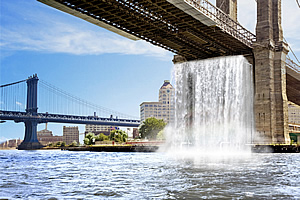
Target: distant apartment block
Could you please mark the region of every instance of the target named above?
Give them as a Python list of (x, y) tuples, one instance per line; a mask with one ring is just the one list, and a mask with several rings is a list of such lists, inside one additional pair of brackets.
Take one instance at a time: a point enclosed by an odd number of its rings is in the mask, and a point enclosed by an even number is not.
[(289, 102), (288, 105), (288, 119), (289, 123), (298, 124), (300, 124), (300, 106), (297, 105), (291, 102)]
[(52, 131), (48, 130), (47, 127), (47, 123), (45, 129), (42, 130), (37, 132), (37, 137), (39, 141), (42, 145), (46, 146), (51, 143), (54, 144), (58, 142), (63, 142), (63, 136), (53, 136)]
[(97, 125), (87, 124), (85, 127), (85, 131), (88, 132), (99, 132), (103, 131), (107, 132), (108, 130), (110, 133), (111, 129), (112, 129), (116, 128), (109, 125)]
[(12, 140), (8, 140), (0, 144), (0, 149), (15, 148), (22, 143), (23, 140), (19, 139), (10, 139)]
[(175, 90), (171, 84), (169, 80), (165, 80), (163, 84), (159, 90), (159, 101), (157, 102), (144, 102), (140, 104), (140, 115), (141, 121), (143, 121), (148, 118), (153, 117), (160, 119), (162, 119), (166, 122), (168, 123), (172, 123), (174, 122), (175, 110), (174, 98)]
[(104, 133), (103, 134), (108, 136), (110, 134), (111, 130), (114, 130), (119, 128), (120, 127), (116, 127), (109, 125), (97, 125), (87, 124), (85, 127), (85, 136), (88, 133), (94, 133), (95, 135), (99, 135), (100, 133)]
[(75, 141), (76, 142), (79, 144), (79, 131), (78, 126), (71, 127), (63, 126), (63, 134), (64, 142), (68, 145)]

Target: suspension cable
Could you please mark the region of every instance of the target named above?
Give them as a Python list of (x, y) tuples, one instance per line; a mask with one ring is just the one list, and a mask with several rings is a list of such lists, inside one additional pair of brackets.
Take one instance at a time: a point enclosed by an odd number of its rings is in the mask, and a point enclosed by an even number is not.
[[(66, 106), (71, 108), (71, 110), (78, 109), (80, 113), (82, 110), (83, 112), (83, 107), (81, 106), (86, 106), (93, 109), (100, 110), (103, 112), (112, 114), (117, 115), (120, 117), (122, 116), (128, 118), (136, 118), (138, 117), (128, 115), (128, 114), (121, 113), (117, 111), (103, 107), (87, 101), (71, 94), (43, 80), (40, 80), (41, 86), (43, 86), (53, 93), (52, 94), (67, 98), (67, 99), (71, 101), (70, 103)], [(54, 96), (53, 96), (52, 95), (50, 103), (55, 103), (53, 102), (55, 98)], [(75, 103), (82, 107), (76, 107), (76, 106), (74, 103)]]
[[(300, 62), (296, 55), (295, 54), (290, 46), (291, 45), (288, 45), (291, 52), (296, 60), (297, 60), (297, 61), (300, 65)], [(300, 4), (299, 0), (296, 0), (296, 2), (300, 9)], [(288, 44), (288, 43), (284, 37), (283, 36), (284, 42), (286, 42)], [(257, 2), (257, 0), (254, 1)]]
[[(300, 65), (300, 63), (297, 57), (290, 46), (289, 44), (288, 46), (289, 48), (294, 57), (297, 61), (299, 63)], [(283, 37), (285, 43), (286, 42), (288, 44), (287, 40)]]
[(26, 81), (28, 79), (24, 79), (26, 80), (23, 80), (16, 82), (3, 85), (0, 86), (1, 88), (4, 87), (5, 87), (16, 84)]

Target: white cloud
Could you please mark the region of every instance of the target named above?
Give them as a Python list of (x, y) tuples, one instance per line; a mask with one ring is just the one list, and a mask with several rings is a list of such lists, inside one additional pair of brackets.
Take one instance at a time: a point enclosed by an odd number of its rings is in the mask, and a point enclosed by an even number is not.
[[(128, 39), (106, 34), (101, 32), (95, 32), (90, 30), (84, 31), (78, 28), (61, 26), (61, 24), (57, 24), (52, 27), (39, 27), (33, 28), (33, 31), (29, 31), (25, 29), (20, 29), (20, 31), (15, 31), (4, 28), (2, 28), (2, 39), (1, 44), (2, 48), (13, 50), (26, 50), (47, 52), (54, 53), (67, 53), (79, 55), (98, 55), (106, 53), (133, 54), (131, 55), (146, 55), (160, 57), (169, 56), (167, 51), (149, 44), (144, 41), (138, 41), (134, 42), (129, 40)], [(35, 31), (39, 28), (39, 32)]]
[[(98, 55), (108, 53), (155, 56), (157, 57), (171, 59), (171, 53), (161, 48), (152, 45), (144, 41), (133, 41), (128, 39), (106, 31), (99, 27), (95, 28), (93, 24), (92, 26), (87, 22), (83, 22), (79, 19), (75, 20), (74, 19), (69, 23), (70, 18), (61, 19), (61, 17), (57, 14), (61, 11), (55, 10), (56, 15), (46, 11), (52, 8), (46, 6), (45, 12), (38, 11), (34, 14), (27, 12), (17, 15), (17, 19), (13, 20), (10, 19), (13, 24), (1, 25), (1, 35), (0, 46), (2, 49), (15, 50), (24, 50), (45, 52), (54, 53), (66, 53), (78, 55)], [(20, 19), (26, 19), (23, 23), (19, 23)]]

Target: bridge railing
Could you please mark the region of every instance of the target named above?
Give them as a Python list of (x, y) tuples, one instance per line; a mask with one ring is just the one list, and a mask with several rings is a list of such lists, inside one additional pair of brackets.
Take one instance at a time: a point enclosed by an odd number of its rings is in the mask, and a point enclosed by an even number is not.
[(14, 119), (18, 120), (16, 119), (22, 120), (27, 119), (46, 120), (60, 120), (75, 121), (94, 122), (98, 121), (105, 122), (125, 123), (128, 124), (139, 124), (141, 120), (126, 119), (110, 118), (106, 118), (94, 116), (78, 116), (68, 115), (58, 114), (42, 113), (38, 113), (35, 116), (30, 113), (13, 111), (4, 111), (0, 110), (0, 119), (9, 119), (7, 118)]
[(295, 71), (299, 73), (300, 73), (300, 66), (297, 64), (292, 60), (288, 58), (286, 58), (286, 65), (288, 66)]
[(206, 0), (184, 0), (205, 15), (217, 23), (218, 28), (219, 27), (227, 33), (231, 35), (245, 44), (250, 47), (252, 46), (252, 43), (256, 41), (256, 36), (252, 33), (246, 29), (237, 22), (231, 18), (225, 13), (220, 9), (216, 7), (212, 4)]

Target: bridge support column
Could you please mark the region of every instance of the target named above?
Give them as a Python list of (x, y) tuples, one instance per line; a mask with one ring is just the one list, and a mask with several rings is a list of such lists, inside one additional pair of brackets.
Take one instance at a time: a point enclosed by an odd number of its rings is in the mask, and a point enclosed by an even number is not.
[(18, 146), (18, 150), (28, 150), (39, 149), (43, 147), (43, 145), (41, 145), (37, 138), (37, 121), (33, 121), (32, 120), (28, 121), (25, 121), (25, 136), (23, 142)]
[(288, 51), (287, 46), (283, 41), (281, 22), (281, 0), (257, 0), (257, 25), (256, 30), (257, 40), (254, 44), (255, 70), (255, 113), (256, 129), (258, 133), (257, 137), (253, 139), (255, 143), (289, 143), (290, 141), (288, 131), (288, 115), (287, 104), (285, 68), (285, 61)]
[[(25, 134), (23, 142), (18, 146), (19, 151), (20, 150), (28, 150), (39, 149), (43, 147), (43, 145), (39, 143), (39, 142), (37, 138), (37, 126), (38, 122), (35, 120), (27, 120), (23, 123), (25, 123)], [(37, 74), (33, 76), (28, 78), (26, 82), (27, 82), (27, 100), (26, 113), (29, 115), (36, 116), (38, 107), (37, 106), (37, 87), (38, 79)]]
[(184, 57), (179, 55), (174, 55), (172, 62), (175, 64), (178, 63), (186, 62), (188, 60)]
[(237, 21), (237, 0), (216, 0), (216, 6), (219, 8), (231, 17), (233, 20)]

